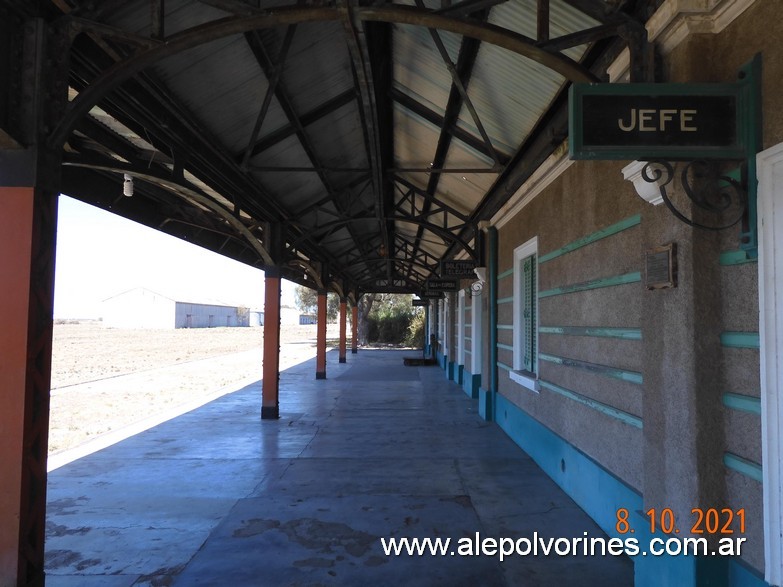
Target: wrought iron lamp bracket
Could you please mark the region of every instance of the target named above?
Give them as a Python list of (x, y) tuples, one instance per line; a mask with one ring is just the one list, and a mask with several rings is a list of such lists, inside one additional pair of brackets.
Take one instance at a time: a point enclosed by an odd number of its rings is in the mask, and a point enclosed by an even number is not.
[[(720, 171), (726, 162), (702, 159), (685, 162), (679, 172), (674, 171), (676, 164), (661, 160), (649, 160), (642, 169), (641, 174), (644, 181), (652, 184), (656, 184), (664, 203), (676, 218), (689, 225), (701, 229), (717, 231), (735, 226), (745, 217), (748, 205), (748, 195), (745, 181), (736, 179)], [(678, 183), (685, 195), (692, 204), (691, 211), (698, 214), (699, 220), (694, 219), (694, 214), (689, 215), (675, 205), (668, 190), (674, 188)], [(740, 169), (744, 167), (743, 162), (739, 162)], [(746, 175), (743, 170), (742, 177)]]

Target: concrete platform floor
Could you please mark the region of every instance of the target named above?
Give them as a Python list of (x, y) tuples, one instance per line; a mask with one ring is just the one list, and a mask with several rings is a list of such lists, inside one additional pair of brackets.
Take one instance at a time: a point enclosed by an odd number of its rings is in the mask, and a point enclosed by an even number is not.
[(380, 539), (391, 537), (451, 538), (453, 551), (461, 538), (532, 538), (534, 530), (544, 537), (604, 536), (600, 529), (497, 427), (480, 419), (474, 402), (437, 367), (403, 367), (403, 357), (411, 352), (362, 350), (340, 365), (334, 352), (328, 354), (327, 380), (315, 381), (313, 360), (281, 373), (281, 420), (260, 421), (260, 384), (254, 384), (50, 473), (47, 524), (47, 585), (57, 587), (156, 585), (259, 586), (327, 585), (344, 586), (495, 586), (632, 585), (633, 564), (625, 557), (512, 556), (501, 563), (496, 556), (385, 556)]

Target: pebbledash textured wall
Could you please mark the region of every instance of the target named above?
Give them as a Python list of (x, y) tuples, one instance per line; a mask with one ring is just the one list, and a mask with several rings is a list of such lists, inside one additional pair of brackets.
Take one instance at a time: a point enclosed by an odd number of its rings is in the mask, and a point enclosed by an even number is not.
[[(534, 237), (538, 237), (539, 343), (538, 350), (539, 394), (512, 381), (507, 367), (513, 367), (513, 329), (501, 328), (498, 333), (499, 351), (499, 392), (562, 438), (571, 443), (628, 484), (641, 492), (642, 478), (642, 429), (610, 415), (611, 410), (597, 411), (589, 399), (642, 420), (641, 341), (604, 335), (640, 329), (641, 255), (638, 223), (642, 202), (621, 175), (617, 163), (591, 162), (572, 166), (499, 232), (499, 252), (498, 323), (502, 326), (513, 325), (513, 281), (520, 276), (513, 266), (514, 248)], [(619, 223), (623, 228), (614, 234), (579, 246), (580, 240)], [(631, 283), (615, 283), (620, 276), (630, 276)]]
[[(643, 496), (644, 508), (671, 508), (687, 531), (695, 520), (692, 508), (726, 507), (745, 511), (747, 540), (741, 560), (759, 574), (764, 570), (762, 495), (757, 263), (740, 252), (739, 227), (712, 234), (680, 223), (664, 206), (655, 207), (641, 200), (620, 172), (628, 162), (576, 162), (498, 231), (498, 393)], [(734, 82), (739, 69), (760, 52), (762, 60), (763, 149), (783, 141), (783, 110), (777, 106), (783, 83), (783, 52), (777, 43), (783, 36), (778, 1), (758, 0), (719, 34), (691, 34), (663, 60), (663, 82)], [(538, 359), (539, 393), (513, 382), (513, 282), (520, 277), (513, 264), (514, 248), (538, 236)], [(672, 290), (648, 291), (644, 286), (644, 254), (649, 248), (670, 243), (677, 244), (678, 286)], [(487, 389), (490, 366), (485, 358), (481, 386)], [(486, 300), (483, 319), (489, 321)]]

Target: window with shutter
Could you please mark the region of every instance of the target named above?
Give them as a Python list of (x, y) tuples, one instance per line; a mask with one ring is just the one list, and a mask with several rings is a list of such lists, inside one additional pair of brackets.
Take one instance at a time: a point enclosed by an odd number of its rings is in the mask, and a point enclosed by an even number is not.
[(537, 237), (514, 249), (513, 336), (513, 368), (509, 373), (509, 377), (514, 381), (534, 391), (538, 391), (537, 337), (538, 321), (537, 298)]

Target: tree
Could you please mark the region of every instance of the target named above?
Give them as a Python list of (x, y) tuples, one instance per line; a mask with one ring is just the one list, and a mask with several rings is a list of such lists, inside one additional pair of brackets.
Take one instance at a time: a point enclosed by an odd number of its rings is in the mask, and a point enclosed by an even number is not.
[(296, 305), (300, 312), (304, 314), (315, 314), (317, 311), (317, 291), (311, 288), (298, 284), (295, 290), (296, 298)]
[[(304, 314), (317, 314), (317, 301), (318, 295), (317, 290), (304, 286), (298, 285), (295, 290), (296, 298), (296, 305), (300, 312)], [(327, 322), (333, 322), (337, 320), (339, 312), (339, 297), (335, 293), (329, 292), (327, 295)]]

